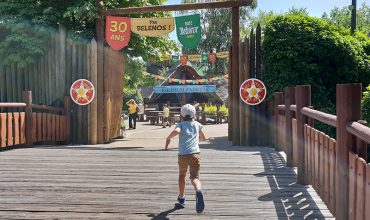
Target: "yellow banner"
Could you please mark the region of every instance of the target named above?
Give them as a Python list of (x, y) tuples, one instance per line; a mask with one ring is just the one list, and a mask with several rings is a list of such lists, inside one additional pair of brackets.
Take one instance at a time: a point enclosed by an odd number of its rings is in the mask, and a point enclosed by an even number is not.
[(201, 58), (201, 55), (188, 55), (188, 60), (194, 62), (200, 62)]
[(229, 51), (222, 51), (224, 52), (220, 52), (216, 54), (217, 56), (217, 58), (228, 58), (229, 56)]
[(131, 18), (131, 31), (137, 34), (150, 37), (155, 37), (167, 34), (173, 31), (175, 27), (174, 22), (174, 18), (172, 17), (168, 17), (170, 18)]

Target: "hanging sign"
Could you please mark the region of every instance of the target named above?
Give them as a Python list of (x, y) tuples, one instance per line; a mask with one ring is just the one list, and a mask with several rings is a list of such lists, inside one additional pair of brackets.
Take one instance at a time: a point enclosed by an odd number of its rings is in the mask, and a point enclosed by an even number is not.
[(130, 39), (131, 27), (130, 18), (125, 17), (121, 17), (107, 16), (106, 19), (106, 35), (105, 35), (107, 43), (115, 50), (119, 50), (125, 47), (128, 43)]
[(216, 54), (217, 58), (228, 58), (229, 56), (229, 51), (222, 51), (224, 52), (219, 52)]
[(181, 65), (186, 65), (188, 61), (188, 56), (180, 56), (180, 61)]
[(213, 65), (216, 61), (216, 53), (210, 53), (209, 56), (209, 63), (210, 61)]
[(202, 63), (208, 63), (209, 61), (208, 54), (203, 54), (202, 57)]
[(181, 86), (158, 86), (154, 87), (154, 93), (212, 93), (216, 92), (216, 85), (183, 85)]
[(266, 88), (263, 82), (259, 80), (254, 78), (251, 78), (243, 82), (240, 88), (240, 97), (246, 104), (251, 105), (257, 105), (259, 104), (265, 99), (267, 92)]
[(173, 31), (175, 27), (174, 22), (174, 18), (172, 17), (168, 17), (170, 18), (131, 18), (131, 28), (132, 32), (133, 32), (140, 35), (151, 37), (155, 37), (164, 35), (169, 33)]
[(200, 62), (201, 58), (201, 55), (188, 55), (188, 60), (194, 62)]
[(70, 89), (70, 96), (75, 103), (79, 105), (86, 105), (93, 101), (93, 100), (95, 96), (95, 89), (92, 83), (89, 81), (85, 79), (77, 79), (72, 85)]
[(172, 56), (173, 63), (177, 65), (179, 64), (179, 56)]
[(178, 39), (183, 46), (189, 48), (195, 48), (199, 43), (201, 39), (201, 37), (200, 14), (195, 14), (197, 15), (193, 15), (176, 17), (175, 22), (176, 20), (176, 26)]

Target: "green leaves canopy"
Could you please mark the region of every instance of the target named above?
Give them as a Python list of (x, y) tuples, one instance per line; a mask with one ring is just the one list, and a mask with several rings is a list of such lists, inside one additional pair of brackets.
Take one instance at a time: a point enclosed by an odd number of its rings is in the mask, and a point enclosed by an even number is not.
[(302, 84), (310, 84), (312, 87), (312, 97), (315, 108), (319, 108), (335, 105), (335, 91), (337, 83), (343, 83), (360, 82), (368, 84), (370, 81), (370, 57), (369, 50), (370, 40), (366, 36), (360, 35), (351, 36), (348, 30), (327, 23), (319, 19), (301, 15), (288, 15), (284, 16), (278, 16), (267, 24), (265, 31), (265, 36), (263, 44), (264, 57), (266, 68), (267, 85), (270, 96), (276, 91), (282, 91), (284, 87)]
[[(95, 0), (2, 0), (0, 4), (0, 55), (5, 63), (16, 62), (21, 67), (33, 62), (46, 51), (45, 40), (47, 35), (54, 30), (61, 26), (65, 27), (70, 38), (81, 40), (89, 40), (95, 36), (95, 26), (98, 15)], [(175, 44), (167, 37), (153, 38), (145, 37), (132, 34), (131, 40), (129, 44), (124, 50), (124, 52), (134, 57), (142, 56), (145, 60), (148, 57), (158, 58), (162, 53), (166, 53), (175, 48)], [(102, 2), (106, 8), (134, 7), (148, 5), (157, 5), (162, 4), (166, 0), (126, 1), (128, 0), (103, 0)], [(144, 14), (132, 15), (136, 17), (149, 17), (153, 16), (158, 17), (167, 15), (163, 13), (148, 13)]]

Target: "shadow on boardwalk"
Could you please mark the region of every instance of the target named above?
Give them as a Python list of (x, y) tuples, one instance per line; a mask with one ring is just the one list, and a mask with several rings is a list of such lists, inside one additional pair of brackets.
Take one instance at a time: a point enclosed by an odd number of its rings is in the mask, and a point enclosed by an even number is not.
[(332, 218), (332, 216), (325, 205), (310, 186), (308, 186), (297, 184), (297, 175), (294, 167), (286, 167), (286, 161), (282, 154), (269, 147), (264, 148), (258, 147), (232, 146), (226, 137), (217, 137), (212, 139), (206, 144), (202, 144), (200, 148), (207, 149), (211, 149), (223, 151), (231, 151), (254, 152), (254, 155), (260, 155), (264, 166), (264, 171), (253, 175), (257, 177), (266, 177), (272, 192), (258, 197), (259, 201), (273, 202), (277, 213), (278, 219), (321, 219)]

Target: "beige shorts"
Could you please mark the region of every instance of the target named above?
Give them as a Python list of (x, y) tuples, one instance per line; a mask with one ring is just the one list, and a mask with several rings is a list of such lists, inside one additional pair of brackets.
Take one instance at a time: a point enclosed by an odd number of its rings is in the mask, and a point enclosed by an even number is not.
[(200, 167), (200, 154), (192, 154), (190, 155), (178, 156), (179, 171), (179, 175), (186, 175), (188, 167), (190, 167), (190, 178), (191, 180), (196, 178), (199, 179)]

